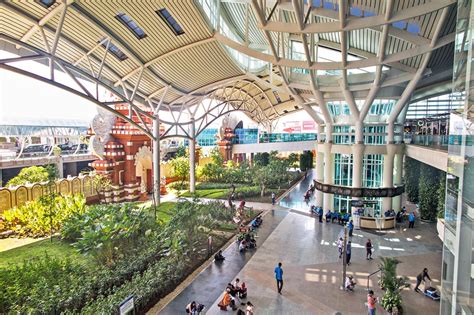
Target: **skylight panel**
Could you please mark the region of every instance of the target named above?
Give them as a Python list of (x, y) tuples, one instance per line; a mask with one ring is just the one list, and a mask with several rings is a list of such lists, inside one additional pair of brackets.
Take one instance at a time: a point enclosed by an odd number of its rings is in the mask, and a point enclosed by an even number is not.
[(56, 1), (54, 0), (41, 0), (37, 1), (44, 7), (47, 8), (51, 7)]
[(323, 5), (324, 8), (330, 10), (334, 10), (334, 4), (330, 2), (324, 2)]
[(130, 30), (138, 39), (142, 39), (146, 37), (147, 36), (142, 28), (139, 27), (136, 23), (131, 17), (124, 13), (120, 13), (116, 15), (116, 18)]
[(418, 34), (420, 33), (420, 26), (418, 24), (412, 23), (408, 23), (407, 27), (407, 31), (411, 33)]
[(365, 11), (364, 9), (363, 13), (365, 18), (366, 17), (374, 16), (376, 15), (375, 12), (369, 11)]
[(171, 29), (177, 36), (185, 33), (181, 26), (179, 24), (173, 17), (169, 12), (167, 9), (163, 8), (164, 9), (160, 9), (156, 12)]
[(398, 21), (391, 24), (393, 25), (393, 26), (400, 29), (405, 29), (407, 23), (404, 21)]
[(350, 7), (350, 15), (355, 16), (361, 17), (362, 15), (362, 10), (360, 8), (354, 7)]
[[(128, 59), (128, 58), (117, 46), (110, 42), (108, 45), (108, 51), (110, 52), (117, 58), (121, 61)], [(106, 41), (105, 38), (98, 42), (103, 46), (103, 47), (107, 49), (107, 39)]]

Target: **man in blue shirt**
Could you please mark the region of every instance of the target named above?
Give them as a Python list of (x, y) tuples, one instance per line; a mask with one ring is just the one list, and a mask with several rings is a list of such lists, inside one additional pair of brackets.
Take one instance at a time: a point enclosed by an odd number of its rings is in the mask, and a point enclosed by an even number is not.
[(410, 212), (409, 217), (408, 215), (409, 224), (409, 228), (414, 228), (415, 218), (415, 216), (413, 212)]
[(283, 285), (283, 271), (281, 267), (283, 263), (279, 262), (277, 267), (275, 267), (275, 270), (274, 270), (277, 283), (277, 287), (278, 293), (282, 294), (281, 293), (281, 292)]
[(353, 233), (354, 226), (353, 224), (353, 220), (350, 220), (349, 224), (348, 225), (348, 229), (349, 237), (352, 237)]

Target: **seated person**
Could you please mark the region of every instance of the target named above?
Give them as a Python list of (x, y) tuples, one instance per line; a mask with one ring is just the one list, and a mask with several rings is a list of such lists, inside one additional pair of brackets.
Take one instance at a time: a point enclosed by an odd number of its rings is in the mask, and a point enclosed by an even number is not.
[(234, 310), (236, 309), (235, 302), (234, 298), (232, 297), (230, 293), (230, 289), (226, 289), (226, 290), (222, 299), (219, 303), (218, 306), (219, 306), (221, 310), (227, 310), (228, 305), (229, 306)]
[(390, 215), (390, 211), (388, 210), (384, 212), (384, 216), (387, 217), (391, 216)]
[(225, 258), (222, 254), (222, 250), (219, 250), (218, 253), (215, 254), (214, 258), (216, 262), (224, 261), (225, 259)]
[(250, 229), (242, 223), (241, 223), (239, 227), (239, 232), (245, 233)]
[(232, 283), (228, 283), (227, 288), (226, 286), (226, 291), (230, 293), (229, 294), (232, 296), (235, 296), (237, 292), (236, 288), (235, 287)]
[(243, 282), (240, 288), (239, 297), (242, 298), (246, 298), (247, 296), (247, 288), (245, 282)]
[(198, 314), (197, 311), (197, 306), (195, 301), (193, 301), (187, 305), (186, 308), (186, 312), (187, 314), (191, 314), (193, 315)]
[(239, 250), (242, 254), (243, 251), (244, 253), (247, 248), (247, 244), (245, 240), (242, 240), (239, 245)]
[(258, 228), (259, 226), (258, 222), (257, 221), (255, 217), (251, 222), (251, 226), (254, 228)]
[(256, 220), (259, 227), (263, 222), (263, 220), (260, 215), (258, 216), (257, 216)]
[(340, 212), (339, 211), (338, 218), (338, 223), (343, 225), (344, 223), (344, 214)]
[(247, 241), (248, 247), (248, 248), (252, 249), (257, 247), (256, 241), (254, 237), (253, 236), (252, 234), (248, 242)]
[(352, 276), (347, 276), (345, 282), (345, 286), (346, 290), (350, 291), (354, 291), (353, 290), (355, 286), (356, 282), (354, 281)]
[(330, 222), (332, 217), (332, 213), (329, 209), (326, 213), (325, 217), (326, 221), (326, 222)]
[(241, 279), (237, 278), (236, 279), (234, 282), (233, 286), (236, 293), (239, 293), (241, 291), (241, 287), (240, 280)]

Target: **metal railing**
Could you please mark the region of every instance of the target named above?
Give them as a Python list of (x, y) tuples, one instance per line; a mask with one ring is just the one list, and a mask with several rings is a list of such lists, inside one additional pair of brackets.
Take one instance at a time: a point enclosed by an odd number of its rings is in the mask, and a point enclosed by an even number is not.
[(381, 269), (376, 270), (378, 271), (373, 272), (367, 276), (367, 293), (370, 289), (370, 284), (369, 286), (370, 281), (370, 277), (378, 273), (379, 272), (381, 272)]

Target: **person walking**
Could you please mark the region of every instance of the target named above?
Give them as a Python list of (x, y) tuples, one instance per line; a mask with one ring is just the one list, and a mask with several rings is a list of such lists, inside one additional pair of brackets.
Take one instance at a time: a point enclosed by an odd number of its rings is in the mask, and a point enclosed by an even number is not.
[(368, 239), (365, 245), (366, 249), (366, 256), (367, 260), (371, 260), (373, 259), (372, 256), (372, 252), (373, 246), (370, 239)]
[(349, 265), (350, 265), (351, 255), (351, 241), (349, 241), (346, 246), (346, 264)]
[(374, 294), (373, 290), (370, 290), (368, 294), (367, 299), (368, 315), (375, 315), (376, 313), (376, 307), (375, 305), (377, 301), (377, 299), (374, 295)]
[(409, 217), (408, 215), (409, 224), (409, 228), (414, 228), (415, 218), (415, 216), (413, 212), (410, 212)]
[(278, 266), (275, 267), (275, 271), (274, 269), (277, 285), (277, 287), (278, 293), (282, 294), (281, 293), (283, 285), (283, 274), (282, 263), (280, 262), (279, 261)]
[(422, 281), (426, 283), (426, 279), (429, 279), (427, 280), (431, 281), (431, 279), (428, 274), (428, 270), (429, 269), (425, 268), (423, 270), (417, 277), (416, 287), (415, 287), (414, 291), (419, 292), (419, 285), (420, 285)]
[(276, 200), (276, 196), (274, 192), (273, 191), (271, 195), (272, 205), (275, 205)]
[(337, 242), (337, 244), (339, 255), (339, 259), (342, 258), (343, 250), (343, 239), (341, 236)]

